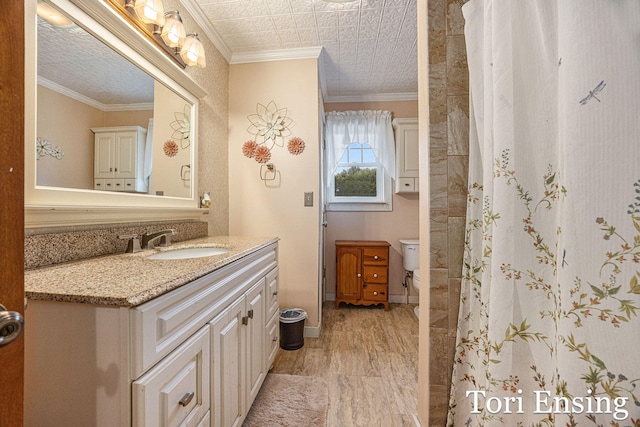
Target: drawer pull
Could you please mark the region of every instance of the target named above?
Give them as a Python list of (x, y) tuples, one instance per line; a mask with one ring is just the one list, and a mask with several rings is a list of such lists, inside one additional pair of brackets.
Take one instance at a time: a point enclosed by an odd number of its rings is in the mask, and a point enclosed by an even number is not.
[(254, 310), (252, 309), (248, 311), (248, 317), (249, 319), (253, 319), (254, 315)]
[(374, 273), (373, 276), (374, 278), (378, 278), (378, 274), (376, 273)]
[(378, 260), (379, 258), (376, 254), (374, 257), (374, 260)]
[(276, 336), (274, 336), (272, 340), (274, 342), (278, 341), (278, 337)]
[(358, 272), (357, 277), (361, 277), (361, 274), (359, 273)]
[(242, 319), (242, 324), (244, 325), (248, 325), (248, 323), (249, 317), (247, 316), (243, 316)]
[(188, 392), (190, 393), (186, 393), (179, 402), (180, 405), (184, 407), (186, 407), (190, 403), (194, 396), (194, 392)]
[(277, 290), (272, 293), (273, 296), (277, 296), (278, 295), (278, 291)]
[(378, 294), (377, 290), (376, 292), (375, 290), (373, 293), (374, 296), (377, 296)]

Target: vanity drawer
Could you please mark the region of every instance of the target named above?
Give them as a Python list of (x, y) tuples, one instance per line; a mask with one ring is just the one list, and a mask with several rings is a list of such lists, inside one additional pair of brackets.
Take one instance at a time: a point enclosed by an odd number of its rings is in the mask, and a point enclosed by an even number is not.
[(388, 265), (388, 247), (383, 247), (379, 248), (375, 247), (364, 247), (363, 250), (363, 265)]
[(388, 301), (387, 289), (387, 285), (365, 284), (363, 288), (363, 300), (382, 301)]
[(205, 326), (152, 369), (133, 383), (132, 388), (132, 414), (133, 426), (160, 426), (197, 425), (206, 416), (210, 406), (210, 338), (209, 327)]
[(103, 178), (96, 178), (98, 179), (94, 179), (94, 189), (97, 190), (106, 190), (105, 179)]
[(364, 274), (363, 275), (365, 283), (377, 283), (386, 284), (388, 275), (387, 271), (387, 267), (379, 267), (365, 266), (363, 270)]
[(278, 287), (279, 279), (279, 270), (277, 266), (276, 268), (267, 274), (266, 279), (266, 305), (267, 309), (266, 318), (268, 319), (272, 317), (278, 311), (279, 307), (279, 285)]

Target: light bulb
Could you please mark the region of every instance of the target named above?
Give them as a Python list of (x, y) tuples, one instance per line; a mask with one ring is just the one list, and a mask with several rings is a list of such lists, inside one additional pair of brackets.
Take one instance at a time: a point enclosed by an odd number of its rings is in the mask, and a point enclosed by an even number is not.
[(180, 55), (185, 63), (190, 66), (198, 66), (202, 68), (206, 67), (206, 60), (205, 55), (204, 48), (202, 44), (198, 38), (197, 34), (190, 34), (186, 36), (184, 43), (180, 52)]
[(164, 9), (161, 0), (135, 0), (134, 10), (139, 19), (146, 24), (153, 24), (162, 27), (165, 23)]
[(170, 47), (175, 48), (181, 47), (183, 45), (186, 35), (185, 29), (178, 11), (173, 11), (165, 14), (166, 21), (161, 33), (161, 37), (165, 43)]

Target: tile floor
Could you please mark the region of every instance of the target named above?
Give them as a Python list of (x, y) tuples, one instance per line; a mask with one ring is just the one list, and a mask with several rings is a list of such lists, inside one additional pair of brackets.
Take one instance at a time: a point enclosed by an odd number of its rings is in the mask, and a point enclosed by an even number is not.
[(413, 312), (414, 305), (392, 304), (388, 312), (378, 307), (357, 307), (343, 304), (336, 310), (334, 302), (326, 302), (323, 307), (322, 331), (320, 338), (305, 338), (304, 346), (299, 350), (288, 351), (280, 349), (271, 372), (285, 374), (324, 377), (329, 386), (329, 403), (326, 426), (335, 427), (362, 426), (414, 426), (414, 416), (417, 412), (418, 321)]

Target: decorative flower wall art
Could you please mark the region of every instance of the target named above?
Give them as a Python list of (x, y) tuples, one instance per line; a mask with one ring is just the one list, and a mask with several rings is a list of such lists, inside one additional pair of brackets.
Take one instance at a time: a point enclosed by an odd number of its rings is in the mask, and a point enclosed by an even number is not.
[(257, 104), (256, 109), (256, 114), (252, 114), (247, 117), (251, 124), (247, 130), (249, 133), (254, 134), (256, 143), (266, 145), (269, 150), (275, 145), (284, 146), (284, 138), (288, 137), (291, 133), (289, 127), (293, 125), (292, 119), (287, 116), (287, 108), (279, 109), (273, 100), (266, 107), (261, 104)]
[[(246, 116), (251, 124), (246, 131), (254, 135), (254, 139), (243, 142), (242, 151), (245, 157), (252, 158), (262, 164), (267, 163), (271, 158), (271, 151), (274, 146), (284, 147), (286, 139), (292, 134), (290, 129), (293, 125), (293, 120), (287, 116), (287, 108), (278, 108), (275, 102), (271, 101), (265, 106), (259, 103), (256, 105), (256, 113)], [(288, 140), (287, 147), (288, 151), (293, 155), (299, 155), (304, 151), (305, 145), (304, 141), (298, 137), (293, 137)]]
[(163, 148), (164, 154), (168, 157), (172, 157), (176, 156), (179, 150), (178, 144), (174, 141), (172, 140), (168, 140), (164, 143)]
[(175, 112), (174, 116), (176, 120), (170, 123), (171, 127), (174, 131), (171, 138), (180, 142), (181, 148), (186, 148), (190, 146), (190, 132), (191, 128), (190, 121), (190, 114), (191, 108), (189, 104), (185, 104), (183, 112)]
[(37, 159), (46, 155), (49, 155), (56, 158), (56, 159), (61, 160), (64, 155), (62, 148), (60, 146), (52, 147), (51, 142), (47, 140), (37, 137), (36, 144)]

